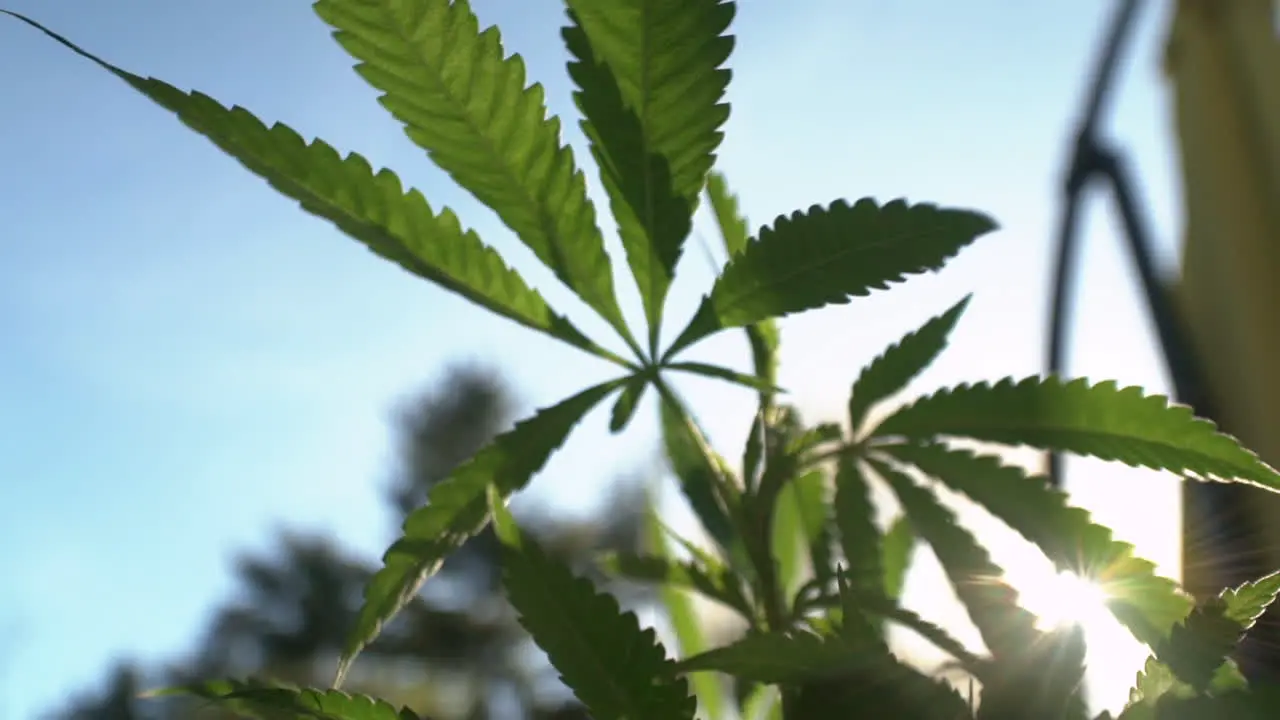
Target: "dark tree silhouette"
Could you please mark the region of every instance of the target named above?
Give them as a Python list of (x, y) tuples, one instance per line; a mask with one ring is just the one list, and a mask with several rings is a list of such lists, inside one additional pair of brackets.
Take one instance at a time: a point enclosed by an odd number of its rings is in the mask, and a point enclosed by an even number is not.
[[(497, 539), (490, 528), (465, 543), (358, 661), (346, 689), (371, 691), (442, 720), (508, 717), (541, 720), (586, 720), (586, 713), (557, 683), (501, 594)], [(190, 661), (164, 673), (166, 683), (200, 678), (264, 676), (301, 684), (327, 684), (362, 599), (363, 586), (377, 565), (351, 557), (330, 538), (286, 531), (272, 554), (240, 556), (235, 569), (242, 589), (238, 598), (216, 612)], [(400, 465), (386, 493), (397, 524), (425, 502), (431, 489), (511, 424), (515, 408), (511, 392), (495, 372), (470, 365), (453, 367), (434, 388), (416, 397), (397, 414)], [(605, 513), (589, 523), (568, 524), (549, 516), (521, 519), (547, 548), (580, 571), (603, 581), (592, 569), (590, 558), (603, 549), (637, 549), (642, 535), (643, 489), (633, 483), (624, 484)], [(140, 671), (124, 666), (116, 671), (102, 695), (81, 699), (53, 717), (63, 720), (167, 720), (192, 716), (192, 704), (136, 700)], [(613, 586), (629, 605), (643, 602), (648, 596), (637, 588)]]

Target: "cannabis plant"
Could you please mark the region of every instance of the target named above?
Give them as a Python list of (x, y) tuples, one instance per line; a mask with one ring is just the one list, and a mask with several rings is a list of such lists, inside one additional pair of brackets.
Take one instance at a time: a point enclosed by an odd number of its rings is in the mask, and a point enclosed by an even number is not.
[[(314, 7), (388, 110), (435, 164), (492, 210), (543, 263), (618, 334), (629, 355), (619, 355), (579, 330), (448, 209), (437, 209), (392, 173), (280, 124), (267, 126), (248, 111), (116, 67), (26, 18), (16, 15), (151, 98), (279, 191), (381, 256), (520, 325), (610, 362), (619, 373), (523, 420), (457, 469), (406, 521), (371, 581), (331, 689), (300, 689), (259, 680), (210, 682), (181, 689), (252, 716), (405, 720), (414, 713), (337, 689), (353, 660), (460, 544), (492, 523), (502, 543), (504, 590), (524, 625), (589, 713), (602, 720), (678, 720), (733, 712), (714, 695), (729, 676), (743, 711), (784, 718), (1085, 718), (1079, 690), (1085, 651), (1079, 629), (1041, 630), (984, 549), (940, 500), (936, 485), (967, 496), (1036, 545), (1059, 569), (1106, 579), (1113, 615), (1153, 651), (1122, 718), (1280, 717), (1280, 687), (1248, 682), (1229, 658), (1240, 636), (1280, 590), (1275, 574), (1197, 603), (1038, 476), (947, 442), (962, 439), (1086, 455), (1175, 473), (1189, 480), (1243, 482), (1278, 491), (1280, 475), (1210, 423), (1137, 388), (1048, 377), (960, 385), (902, 404), (874, 423), (871, 414), (937, 358), (967, 306), (964, 298), (885, 350), (853, 381), (847, 425), (805, 426), (777, 386), (778, 318), (882, 291), (912, 275), (933, 271), (997, 224), (982, 212), (900, 200), (837, 200), (782, 216), (752, 233), (723, 177), (713, 171), (726, 117), (734, 3), (723, 0), (569, 0), (564, 36), (581, 124), (645, 311), (643, 332), (625, 321), (586, 179), (536, 83), (527, 86), (522, 58), (505, 54), (498, 28), (481, 29), (466, 0), (319, 0)], [(614, 600), (541, 550), (505, 510), (590, 409), (611, 399), (611, 430), (623, 431), (650, 389), (659, 396), (664, 440), (684, 493), (716, 547), (678, 559), (657, 548), (652, 554), (601, 558), (612, 571), (705, 595), (741, 616), (747, 633), (727, 646), (671, 653)], [(674, 372), (714, 377), (755, 391), (760, 402), (739, 466), (717, 456), (669, 379)], [(917, 538), (932, 547), (986, 646), (979, 655), (904, 608), (898, 598), (910, 546)], [(729, 258), (672, 343), (661, 345), (666, 298), (698, 204), (705, 195), (719, 226)], [(906, 625), (931, 640), (982, 688), (979, 702), (894, 657), (883, 637), (886, 623)], [(684, 351), (714, 333), (743, 329), (750, 339), (753, 373), (680, 359)], [(883, 482), (898, 499), (904, 517), (885, 533), (873, 519), (869, 485)], [(777, 532), (782, 517), (798, 533)]]

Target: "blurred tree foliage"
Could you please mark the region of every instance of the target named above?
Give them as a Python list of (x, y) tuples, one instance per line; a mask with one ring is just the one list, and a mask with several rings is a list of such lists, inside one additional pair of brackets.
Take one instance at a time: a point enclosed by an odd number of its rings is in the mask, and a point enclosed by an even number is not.
[[(269, 555), (243, 555), (235, 566), (241, 589), (238, 598), (217, 611), (191, 658), (176, 666), (149, 672), (129, 663), (114, 668), (99, 692), (76, 699), (49, 717), (58, 720), (171, 720), (190, 717), (220, 718), (216, 710), (194, 707), (188, 699), (137, 699), (144, 689), (202, 677), (265, 676), (300, 684), (327, 685), (350, 624), (356, 616), (365, 582), (377, 565), (351, 556), (326, 536), (285, 532)], [(501, 593), (496, 539), (491, 527), (465, 544), (363, 656), (344, 689), (378, 694), (440, 720), (481, 720), (489, 718), (531, 718), (535, 720), (584, 720), (588, 716), (565, 690), (520, 625)], [(398, 528), (405, 516), (426, 502), (427, 492), (512, 422), (515, 409), (511, 391), (497, 374), (484, 368), (467, 365), (453, 367), (439, 384), (413, 399), (397, 416), (400, 464), (386, 495)], [(603, 583), (605, 579), (593, 571), (590, 560), (600, 550), (639, 550), (646, 499), (639, 483), (621, 483), (606, 512), (586, 523), (568, 523), (548, 515), (525, 519), (543, 543), (584, 573)], [(610, 586), (634, 607), (647, 601), (642, 588)]]

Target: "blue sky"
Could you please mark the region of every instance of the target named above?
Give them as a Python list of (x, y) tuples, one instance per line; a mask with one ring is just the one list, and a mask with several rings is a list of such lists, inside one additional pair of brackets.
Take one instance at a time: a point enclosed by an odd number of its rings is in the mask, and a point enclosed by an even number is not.
[[(391, 537), (378, 489), (392, 468), (388, 421), (393, 403), (458, 358), (493, 361), (510, 375), (528, 409), (553, 402), (610, 369), (576, 351), (505, 323), (381, 261), (296, 207), (130, 88), (23, 25), (1, 21), (0, 212), (0, 571), (0, 627), (7, 646), (0, 667), (0, 717), (25, 719), (97, 679), (113, 656), (166, 659), (191, 646), (209, 610), (232, 591), (229, 560), (239, 550), (265, 546), (280, 525), (328, 530), (372, 558)], [(790, 3), (743, 3), (738, 16), (731, 117), (720, 161), (755, 226), (799, 207), (868, 195), (981, 208), (1003, 225), (938, 275), (912, 280), (900, 290), (785, 321), (782, 381), (811, 420), (838, 419), (857, 369), (900, 335), (972, 290), (976, 294), (947, 354), (913, 389), (1041, 371), (1050, 255), (1066, 141), (1110, 2), (1063, 3), (808, 0)], [(306, 3), (7, 0), (6, 7), (31, 15), (125, 69), (202, 91), (392, 168), (436, 204), (450, 206), (589, 333), (609, 334), (479, 203), (455, 189), (380, 107)], [(1109, 210), (1091, 205), (1072, 373), (1166, 389)], [(1172, 263), (1180, 222), (1167, 97), (1158, 62), (1165, 17), (1148, 11), (1124, 71), (1107, 130), (1129, 150), (1165, 264)], [(1177, 514), (1167, 478), (1081, 461), (1070, 466), (1077, 499), (1162, 563), (1175, 561)], [(536, 484), (542, 496), (574, 513), (592, 507), (608, 479), (651, 458), (654, 422), (639, 422), (622, 438), (606, 433), (605, 407), (589, 418)], [(482, 23), (502, 25), (508, 50), (525, 55), (530, 77), (544, 81), (552, 111), (574, 118), (559, 39), (560, 3), (476, 0)], [(713, 382), (680, 382), (719, 447), (735, 457), (753, 399), (749, 392)], [(712, 276), (699, 248), (691, 243), (672, 300), (672, 324), (682, 320)], [(746, 366), (745, 342), (727, 333), (696, 348), (691, 357)], [(1158, 487), (1168, 503), (1142, 520), (1126, 515), (1133, 496)], [(632, 281), (618, 276), (629, 318), (641, 318)], [(1108, 703), (1124, 688), (1098, 687)], [(566, 137), (582, 143), (572, 119)]]

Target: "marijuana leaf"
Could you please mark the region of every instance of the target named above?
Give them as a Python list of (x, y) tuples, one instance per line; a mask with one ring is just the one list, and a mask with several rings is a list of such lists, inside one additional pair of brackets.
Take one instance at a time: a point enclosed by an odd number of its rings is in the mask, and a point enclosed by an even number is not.
[(731, 74), (721, 67), (733, 49), (733, 37), (723, 35), (734, 14), (734, 5), (713, 0), (630, 0), (608, 3), (569, 0), (571, 25), (561, 33), (572, 56), (568, 71), (581, 90), (573, 95), (584, 116), (582, 127), (598, 165), (649, 323), (651, 353), (656, 354), (664, 301), (691, 225), (693, 211), (723, 134), (718, 130), (729, 115), (729, 106), (720, 103)]
[(489, 519), (485, 490), (493, 484), (505, 497), (524, 487), (568, 436), (575, 424), (606, 396), (617, 389), (626, 380), (616, 380), (587, 389), (516, 424), (513, 429), (496, 437), (489, 445), (430, 490), (427, 504), (406, 517), (401, 536), (383, 555), (383, 566), (370, 580), (365, 590), (365, 599), (340, 662), (334, 686), (340, 683), (358, 652), (376, 637), (382, 625), (410, 601), (424, 581), (437, 571), (444, 558), (485, 527)]
[(555, 275), (614, 327), (640, 356), (617, 302), (611, 266), (581, 172), (569, 147), (560, 144), (560, 120), (548, 117), (541, 84), (525, 87), (525, 65), (519, 55), (505, 56), (498, 28), (481, 30), (467, 0), (320, 0), (313, 5), (317, 14), (334, 29), (335, 40), (359, 62), (355, 70), (373, 87), (383, 92), (379, 102), (405, 126), (406, 134), (461, 186), (492, 209)]
[(269, 128), (247, 110), (237, 106), (229, 109), (200, 92), (184, 92), (158, 79), (140, 77), (104, 61), (30, 19), (10, 13), (113, 74), (178, 118), (284, 195), (298, 202), (304, 211), (332, 222), (339, 230), (407, 270), (500, 315), (621, 365), (626, 362), (596, 344), (556, 311), (472, 231), (463, 229), (454, 213), (446, 209), (437, 214), (417, 190), (404, 191), (394, 172), (384, 169), (375, 173), (365, 158), (352, 152), (344, 158), (321, 139), (307, 143), (293, 129), (278, 123)]
[(729, 512), (718, 495), (731, 477), (727, 464), (707, 446), (699, 428), (670, 397), (663, 396), (660, 401), (662, 430), (666, 454), (671, 466), (690, 505), (710, 536), (728, 553), (734, 545), (734, 528)]
[(1172, 405), (1163, 396), (1146, 396), (1140, 387), (1118, 388), (1115, 382), (1104, 382), (1091, 386), (1083, 379), (1067, 382), (1031, 377), (1016, 383), (1010, 378), (993, 385), (982, 383), (942, 390), (897, 411), (871, 433), (876, 438), (903, 437), (913, 440), (930, 440), (938, 436), (952, 436), (1082, 454), (1133, 465), (1173, 471), (1197, 480), (1242, 479), (1271, 490), (1280, 490), (1280, 475), (1230, 436), (1218, 432), (1212, 422), (1194, 417), (1189, 407)]
[(835, 517), (847, 570), (842, 574), (848, 580), (853, 592), (860, 596), (879, 597), (885, 586), (881, 532), (875, 521), (875, 509), (871, 501), (869, 485), (854, 458), (842, 458), (838, 465), (834, 505)]
[(737, 611), (747, 618), (753, 617), (753, 612), (741, 585), (741, 580), (726, 566), (718, 561), (707, 568), (705, 560), (712, 558), (684, 561), (658, 555), (617, 552), (602, 554), (598, 561), (599, 566), (609, 573), (636, 581), (660, 583), (674, 587), (694, 590)]
[(861, 199), (852, 206), (840, 200), (825, 208), (815, 205), (807, 211), (777, 218), (773, 226), (762, 228), (757, 239), (731, 259), (685, 329), (664, 355), (669, 358), (698, 340), (726, 328), (747, 325), (765, 319), (847, 302), (850, 297), (861, 296), (904, 280), (905, 276), (938, 269), (963, 247), (997, 227), (989, 217), (971, 211), (940, 208), (927, 204), (910, 205), (899, 199), (882, 206), (870, 199)]
[(1133, 545), (1114, 540), (1110, 529), (1092, 522), (1087, 511), (1068, 505), (1067, 494), (1051, 486), (1046, 478), (1028, 475), (1022, 468), (1005, 464), (997, 457), (975, 454), (967, 450), (949, 448), (940, 444), (889, 446), (884, 451), (962, 493), (1038, 547), (1058, 569), (1100, 582), (1105, 588), (1110, 609), (1139, 641), (1154, 646), (1166, 636), (1172, 626), (1186, 616), (1193, 602), (1174, 582), (1155, 574), (1155, 564), (1134, 555)]
[(889, 527), (882, 537), (882, 563), (884, 570), (884, 591), (887, 598), (896, 601), (900, 598), (905, 584), (906, 573), (909, 568), (916, 542), (915, 532), (908, 517), (901, 514)]
[(419, 720), (418, 716), (406, 708), (398, 710), (384, 701), (363, 695), (349, 694), (336, 690), (311, 689), (258, 681), (217, 680), (186, 685), (150, 693), (154, 696), (184, 694), (206, 699), (244, 717), (277, 719), (285, 717), (312, 720)]
[(919, 486), (907, 476), (883, 463), (872, 460), (873, 465), (878, 475), (890, 485), (919, 536), (929, 543), (987, 647), (996, 659), (1015, 656), (1026, 649), (1029, 638), (1037, 637), (1034, 617), (1017, 604), (1017, 592), (1003, 581), (1003, 573), (972, 535), (957, 522), (953, 512), (940, 503), (932, 491)]
[(503, 544), (503, 578), (508, 597), (520, 617), (520, 621), (547, 655), (565, 683), (597, 720), (693, 720), (696, 705), (683, 678), (673, 677), (673, 665), (652, 629), (641, 630), (636, 614), (622, 611), (613, 595), (598, 592), (588, 579), (576, 576), (564, 564), (546, 555), (532, 539), (524, 536), (504, 506), (502, 494), (491, 487), (489, 495), (497, 533)]
[(877, 403), (901, 390), (936, 358), (945, 347), (950, 333), (971, 299), (971, 294), (942, 314), (932, 318), (916, 330), (906, 335), (863, 369), (853, 386), (848, 408), (851, 430), (856, 434), (861, 427), (869, 410)]

